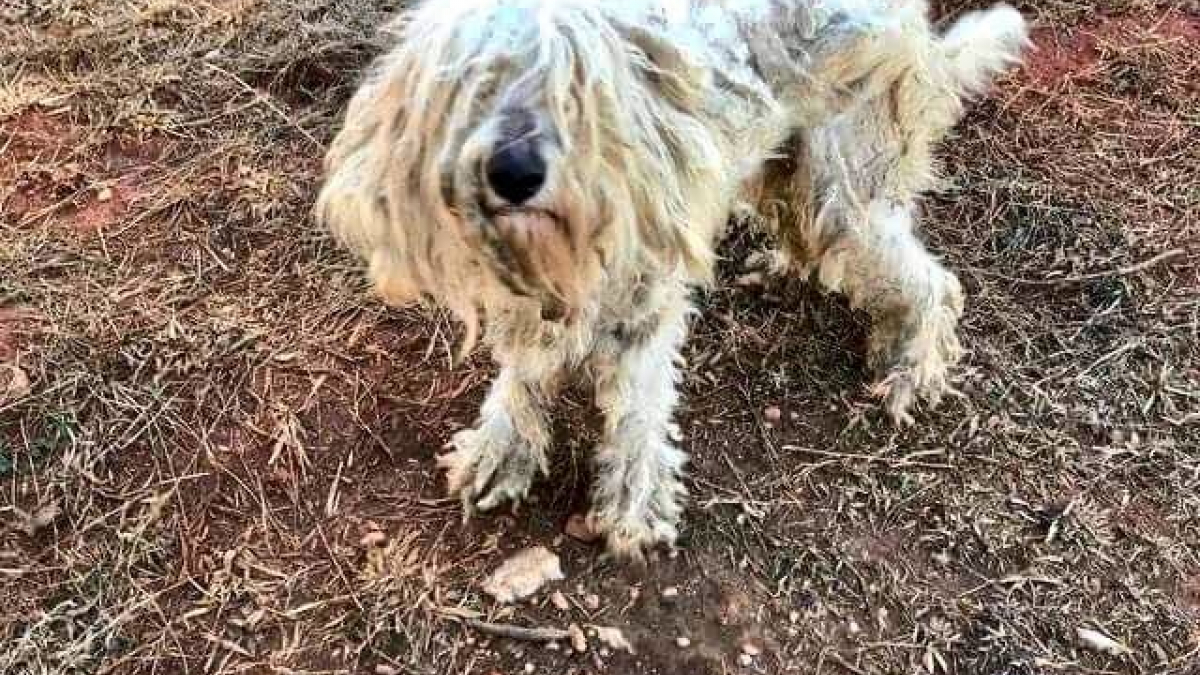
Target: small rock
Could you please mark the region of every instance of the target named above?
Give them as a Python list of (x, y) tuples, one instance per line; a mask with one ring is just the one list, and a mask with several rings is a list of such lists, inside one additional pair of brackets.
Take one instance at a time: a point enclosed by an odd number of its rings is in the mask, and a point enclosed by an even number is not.
[(795, 610), (791, 610), (788, 617), (790, 623), (794, 624), (798, 623), (801, 617), (800, 613)]
[(534, 673), (536, 669), (535, 665), (532, 663), (526, 663), (524, 667), (524, 673)]
[(740, 276), (735, 281), (735, 285), (743, 287), (749, 287), (762, 286), (764, 283), (764, 275), (758, 272), (751, 272)]
[[(0, 405), (16, 401), (29, 395), (31, 388), (31, 382), (26, 372), (15, 365), (0, 364)], [(3, 372), (7, 370), (7, 377)]]
[(763, 416), (765, 420), (774, 423), (779, 422), (782, 418), (782, 412), (780, 408), (776, 406), (770, 406), (763, 410)]
[(595, 594), (589, 594), (585, 596), (583, 601), (585, 606), (590, 610), (599, 610), (601, 603), (600, 598)]
[(761, 653), (761, 649), (755, 643), (747, 642), (742, 645), (742, 653), (751, 657), (758, 657)]
[(673, 599), (678, 597), (679, 593), (679, 589), (674, 586), (670, 586), (662, 589), (662, 597), (665, 599)]
[(753, 657), (744, 653), (739, 655), (738, 660), (739, 664), (744, 667), (748, 667), (753, 665)]
[(387, 538), (386, 533), (376, 530), (369, 531), (360, 540), (360, 547), (369, 549), (382, 546), (386, 542)]
[(504, 562), (483, 584), (482, 589), (500, 603), (509, 603), (530, 596), (548, 582), (565, 579), (558, 556), (544, 547), (540, 546), (526, 549), (514, 555)]
[(104, 187), (98, 191), (96, 197), (97, 201), (102, 202), (106, 202), (110, 201), (113, 197), (113, 190), (108, 187)]
[(399, 675), (400, 671), (394, 667), (387, 664), (377, 664), (374, 669), (375, 675)]
[(600, 538), (600, 534), (593, 529), (587, 521), (586, 515), (581, 514), (572, 514), (568, 519), (564, 529), (565, 533), (572, 538), (585, 543), (592, 543)]
[(612, 627), (595, 626), (595, 632), (598, 640), (615, 650), (624, 650), (631, 654), (635, 653), (633, 646), (626, 638), (620, 629)]
[(550, 601), (553, 606), (560, 611), (567, 611), (571, 608), (569, 601), (561, 591), (555, 590), (550, 596)]
[(546, 643), (545, 648), (550, 651), (557, 651), (561, 648), (557, 641), (550, 641)]
[(688, 648), (692, 644), (689, 638), (685, 636), (678, 636), (675, 641), (677, 646), (682, 649)]
[(1076, 632), (1078, 639), (1084, 647), (1090, 650), (1105, 653), (1114, 656), (1119, 656), (1133, 652), (1129, 647), (1098, 631), (1080, 627)]
[(586, 651), (588, 645), (586, 637), (582, 629), (576, 624), (573, 623), (568, 626), (568, 636), (573, 649), (577, 652), (582, 653)]

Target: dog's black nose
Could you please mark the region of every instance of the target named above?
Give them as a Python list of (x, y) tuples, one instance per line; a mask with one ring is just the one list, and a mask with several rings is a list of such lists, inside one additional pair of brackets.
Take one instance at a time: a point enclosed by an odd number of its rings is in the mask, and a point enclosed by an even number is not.
[(487, 161), (486, 172), (488, 183), (498, 196), (513, 205), (520, 205), (532, 198), (544, 184), (546, 177), (546, 162), (539, 153), (534, 138), (521, 138), (505, 142)]

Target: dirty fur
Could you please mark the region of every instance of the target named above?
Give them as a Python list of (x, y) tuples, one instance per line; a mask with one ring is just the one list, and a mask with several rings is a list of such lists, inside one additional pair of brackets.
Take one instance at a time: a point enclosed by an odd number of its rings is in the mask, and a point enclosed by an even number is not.
[[(605, 418), (589, 521), (615, 554), (638, 558), (655, 544), (675, 542), (682, 511), (684, 452), (669, 438), (692, 290), (713, 281), (716, 248), (733, 212), (753, 212), (774, 233), (789, 268), (812, 276), (874, 317), (868, 356), (879, 377), (874, 387), (895, 422), (910, 423), (918, 400), (934, 405), (950, 390), (949, 371), (961, 354), (955, 326), (964, 307), (961, 285), (916, 238), (918, 196), (938, 187), (933, 149), (963, 114), (964, 103), (1017, 61), (1027, 39), (1020, 14), (1004, 5), (964, 16), (941, 36), (930, 27), (924, 0), (740, 0), (720, 3), (679, 0), (468, 0), (423, 3), (404, 13), (392, 28), (397, 40), (355, 95), (330, 153), (317, 212), (341, 240), (361, 254), (379, 294), (394, 305), (424, 300), (447, 307), (467, 325), (464, 352), (482, 336), (500, 367), (474, 428), (457, 433), (439, 462), (468, 513), (524, 499), (536, 474), (549, 472), (549, 407), (566, 373), (586, 372)], [(515, 118), (533, 120), (527, 133), (548, 163), (546, 183), (518, 210), (497, 206), (480, 169), (495, 148), (509, 141)]]

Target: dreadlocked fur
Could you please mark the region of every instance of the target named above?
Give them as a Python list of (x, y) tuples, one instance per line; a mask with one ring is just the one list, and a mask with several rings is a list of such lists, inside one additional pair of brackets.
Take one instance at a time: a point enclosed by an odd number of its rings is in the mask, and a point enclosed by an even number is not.
[[(943, 37), (933, 34), (923, 0), (630, 0), (466, 0), (420, 3), (395, 22), (396, 48), (381, 58), (350, 104), (344, 126), (328, 155), (328, 175), (317, 210), (339, 238), (363, 255), (380, 296), (397, 305), (425, 298), (450, 309), (468, 326), (463, 349), (474, 346), (479, 326), (501, 368), (474, 428), (457, 434), (441, 463), (468, 512), (523, 498), (536, 471), (548, 472), (548, 407), (565, 372), (581, 369), (591, 376), (606, 423), (590, 520), (615, 552), (637, 556), (650, 544), (674, 541), (681, 508), (683, 454), (669, 439), (690, 289), (712, 282), (716, 246), (733, 211), (749, 204), (762, 216), (794, 268), (808, 271), (875, 317), (870, 353), (890, 415), (905, 423), (917, 398), (936, 403), (960, 350), (954, 327), (963, 308), (960, 286), (916, 240), (912, 215), (917, 197), (936, 186), (932, 148), (960, 118), (966, 97), (984, 92), (993, 77), (1015, 61), (1026, 41), (1023, 19), (1006, 6), (962, 17)], [(493, 158), (512, 147), (531, 148), (544, 172), (527, 202), (502, 198), (488, 167)]]

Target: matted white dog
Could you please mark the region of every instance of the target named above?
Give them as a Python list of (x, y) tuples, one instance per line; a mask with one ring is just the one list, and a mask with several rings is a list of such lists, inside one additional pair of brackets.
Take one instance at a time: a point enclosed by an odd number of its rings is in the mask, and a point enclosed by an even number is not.
[(933, 147), (961, 117), (964, 102), (1017, 60), (1027, 40), (1022, 16), (1006, 6), (966, 15), (941, 36), (931, 28), (923, 0), (431, 0), (405, 12), (395, 26), (399, 42), (377, 65), (354, 99), (331, 152), (317, 211), (339, 238), (363, 254), (380, 295), (395, 304), (426, 298), (451, 309), (466, 325), (465, 349), (475, 344), (480, 324), (499, 368), (476, 427), (453, 436), (454, 451), (438, 459), (468, 513), (525, 497), (537, 472), (549, 472), (547, 407), (566, 372), (588, 373), (605, 420), (589, 522), (614, 552), (639, 558), (647, 547), (675, 540), (685, 491), (680, 478), (686, 455), (669, 438), (692, 290), (713, 280), (715, 249), (733, 212), (749, 204), (764, 218), (794, 269), (806, 271), (874, 317), (869, 356), (880, 377), (877, 388), (894, 420), (911, 423), (910, 409), (919, 398), (934, 405), (948, 388), (948, 370), (961, 355), (955, 327), (963, 306), (960, 284), (914, 236), (914, 205), (920, 194), (935, 187)]

